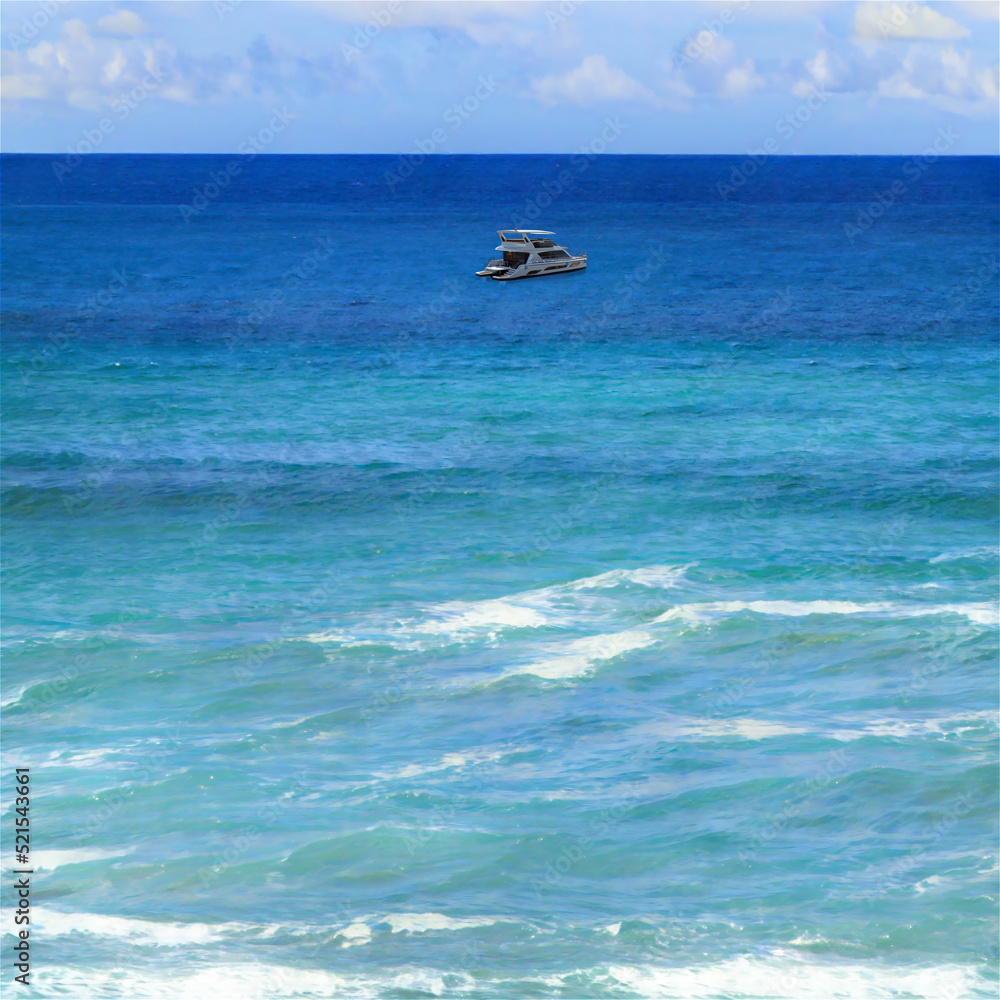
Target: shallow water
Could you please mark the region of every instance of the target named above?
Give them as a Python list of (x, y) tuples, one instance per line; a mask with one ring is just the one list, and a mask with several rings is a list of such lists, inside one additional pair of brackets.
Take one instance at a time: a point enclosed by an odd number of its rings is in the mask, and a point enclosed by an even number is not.
[(540, 282), (495, 283), (472, 276), (558, 158), (440, 157), (391, 193), (382, 179), (391, 158), (265, 158), (188, 224), (177, 207), (219, 162), (211, 158), (93, 158), (60, 187), (46, 158), (4, 157), (4, 791), (14, 766), (32, 767), (35, 886), (32, 949), (38, 996), (721, 997), (996, 996), (997, 862), (996, 160), (944, 160), (852, 242), (843, 229), (905, 160), (786, 158), (731, 203), (714, 195), (725, 157), (600, 159), (536, 221), (591, 257), (587, 272)]

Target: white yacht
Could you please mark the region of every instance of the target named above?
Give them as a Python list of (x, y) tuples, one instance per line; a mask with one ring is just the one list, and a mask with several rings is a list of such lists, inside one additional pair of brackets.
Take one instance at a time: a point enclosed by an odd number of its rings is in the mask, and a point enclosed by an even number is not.
[(478, 276), (488, 276), (496, 280), (508, 280), (561, 273), (585, 269), (587, 265), (587, 253), (572, 254), (564, 247), (560, 246), (552, 240), (553, 233), (545, 231), (515, 229), (497, 231), (502, 243), (495, 249), (503, 253), (503, 257), (488, 261), (482, 270), (476, 272)]

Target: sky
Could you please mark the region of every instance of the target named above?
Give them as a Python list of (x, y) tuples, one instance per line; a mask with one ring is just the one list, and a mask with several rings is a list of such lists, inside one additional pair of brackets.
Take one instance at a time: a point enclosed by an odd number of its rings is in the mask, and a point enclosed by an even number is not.
[(117, 3), (7, 0), (0, 5), (0, 149), (9, 152), (100, 152), (439, 153), (567, 152), (585, 148), (612, 153), (918, 154), (933, 147), (951, 154), (998, 154), (998, 2), (833, 2), (540, 0), (467, 2), (279, 0), (179, 0)]

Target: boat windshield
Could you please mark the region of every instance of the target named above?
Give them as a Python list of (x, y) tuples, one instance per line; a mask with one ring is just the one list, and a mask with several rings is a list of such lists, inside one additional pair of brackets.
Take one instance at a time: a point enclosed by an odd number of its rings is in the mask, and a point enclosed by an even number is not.
[(519, 267), (527, 262), (529, 255), (528, 253), (513, 252), (509, 251), (504, 251), (503, 258), (505, 263), (510, 267)]
[(500, 231), (500, 236), (503, 241), (508, 242), (524, 242), (528, 239), (524, 234), (514, 231), (515, 232), (505, 231)]

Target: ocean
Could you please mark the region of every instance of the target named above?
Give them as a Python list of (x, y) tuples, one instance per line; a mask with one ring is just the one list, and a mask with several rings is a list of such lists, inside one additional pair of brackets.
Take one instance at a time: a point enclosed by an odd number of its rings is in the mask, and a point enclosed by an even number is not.
[[(997, 508), (998, 160), (989, 158), (565, 156), (7, 156), (2, 157), (4, 982), (18, 996), (275, 998), (990, 997), (997, 996)], [(495, 282), (473, 275), (494, 252), (499, 227), (547, 229), (590, 259), (587, 271), (540, 281)], [(12, 985), (14, 773), (31, 769), (31, 986)]]

